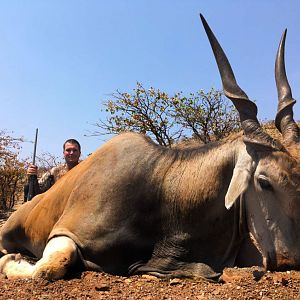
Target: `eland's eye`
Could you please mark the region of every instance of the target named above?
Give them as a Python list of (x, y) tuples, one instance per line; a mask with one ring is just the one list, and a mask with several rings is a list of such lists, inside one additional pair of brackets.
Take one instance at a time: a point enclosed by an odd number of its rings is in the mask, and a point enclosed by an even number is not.
[(259, 176), (258, 178), (258, 182), (261, 188), (265, 190), (269, 190), (269, 191), (273, 190), (272, 186), (269, 181), (265, 176)]

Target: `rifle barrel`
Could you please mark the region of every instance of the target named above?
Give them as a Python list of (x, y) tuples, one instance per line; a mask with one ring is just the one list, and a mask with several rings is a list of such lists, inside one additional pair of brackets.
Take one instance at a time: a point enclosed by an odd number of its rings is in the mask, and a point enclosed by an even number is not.
[(35, 165), (36, 152), (37, 144), (38, 132), (38, 128), (36, 128), (35, 142), (34, 145), (33, 160), (33, 165)]
[[(35, 175), (30, 175), (29, 177), (28, 190), (27, 197), (27, 201), (30, 201), (34, 196), (34, 187)], [(35, 165), (36, 152), (37, 144), (38, 133), (38, 129), (37, 127), (36, 131), (34, 147), (33, 158), (33, 165)]]

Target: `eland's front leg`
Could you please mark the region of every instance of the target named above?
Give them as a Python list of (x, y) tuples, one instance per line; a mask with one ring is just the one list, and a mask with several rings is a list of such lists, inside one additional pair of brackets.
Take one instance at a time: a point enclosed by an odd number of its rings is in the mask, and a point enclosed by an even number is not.
[(78, 257), (77, 247), (73, 240), (65, 236), (60, 236), (52, 239), (48, 242), (44, 250), (42, 258), (35, 264), (27, 261), (22, 255), (13, 253), (4, 255), (0, 260), (0, 272), (9, 279), (20, 278), (41, 278), (49, 280), (53, 280), (63, 278), (69, 267), (75, 264)]
[(77, 247), (73, 240), (68, 237), (64, 236), (59, 236), (51, 239), (47, 244), (42, 257), (36, 264), (32, 276), (32, 278), (41, 278), (49, 280), (54, 280), (59, 279), (64, 277), (68, 269), (77, 261), (78, 257)]
[(14, 254), (7, 254), (0, 258), (0, 273), (2, 274), (9, 279), (24, 278), (29, 278), (32, 276), (35, 266), (35, 265), (29, 262), (22, 257), (21, 254), (17, 254), (13, 253)]

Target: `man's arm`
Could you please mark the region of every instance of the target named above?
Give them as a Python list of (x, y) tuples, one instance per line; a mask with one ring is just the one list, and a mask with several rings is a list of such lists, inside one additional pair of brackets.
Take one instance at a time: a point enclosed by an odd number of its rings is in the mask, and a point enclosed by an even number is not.
[[(39, 181), (37, 178), (37, 166), (33, 165), (30, 165), (27, 171), (27, 176), (28, 174), (31, 181), (31, 189), (30, 194), (31, 192), (31, 198), (48, 190), (54, 183), (54, 177), (51, 173), (51, 171), (47, 171), (41, 178)], [(24, 185), (24, 201), (26, 202), (28, 198), (29, 188), (29, 184)]]
[(39, 181), (38, 179), (39, 191), (40, 191), (39, 194), (42, 193), (43, 193), (49, 189), (55, 182), (54, 177), (51, 172), (52, 171), (47, 171), (40, 179)]

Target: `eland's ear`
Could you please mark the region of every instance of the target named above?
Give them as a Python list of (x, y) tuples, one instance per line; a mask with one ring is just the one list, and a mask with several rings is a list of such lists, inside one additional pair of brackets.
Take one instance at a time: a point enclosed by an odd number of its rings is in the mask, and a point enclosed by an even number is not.
[(238, 160), (234, 169), (230, 184), (227, 192), (225, 198), (225, 207), (229, 210), (241, 194), (243, 194), (247, 188), (251, 179), (252, 174), (253, 170), (253, 165), (254, 163), (250, 155), (247, 153), (246, 155), (242, 155)]

